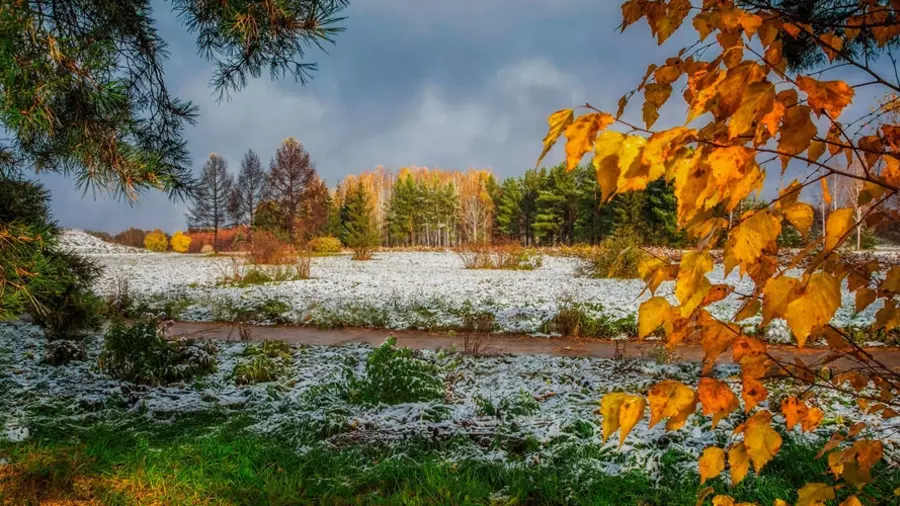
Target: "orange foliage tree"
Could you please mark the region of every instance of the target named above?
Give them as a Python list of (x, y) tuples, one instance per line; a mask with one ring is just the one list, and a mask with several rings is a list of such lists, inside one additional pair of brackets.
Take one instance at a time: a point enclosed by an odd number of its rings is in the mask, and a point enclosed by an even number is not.
[[(855, 294), (856, 311), (879, 303), (872, 331), (889, 331), (900, 325), (900, 266), (883, 269), (875, 259), (861, 266), (849, 263), (839, 249), (858, 225), (897, 219), (897, 212), (884, 204), (900, 190), (900, 125), (877, 120), (892, 108), (892, 100), (854, 119), (841, 116), (862, 88), (872, 95), (900, 92), (896, 69), (882, 75), (869, 65), (871, 52), (900, 40), (900, 6), (897, 2), (853, 0), (838, 6), (846, 15), (805, 18), (776, 1), (733, 1), (629, 0), (622, 5), (623, 29), (644, 18), (660, 45), (687, 22), (697, 34), (695, 43), (659, 64), (651, 64), (637, 88), (623, 96), (612, 113), (584, 104), (581, 115), (569, 108), (551, 114), (540, 162), (560, 136), (565, 136), (566, 167), (572, 169), (590, 152), (604, 198), (640, 189), (661, 178), (675, 185), (678, 224), (697, 245), (677, 263), (650, 256), (639, 269), (652, 295), (663, 281), (674, 281), (675, 306), (662, 296), (652, 296), (639, 307), (639, 339), (662, 327), (669, 345), (698, 341), (705, 351), (701, 378), (696, 386), (669, 380), (651, 386), (645, 396), (611, 393), (601, 399), (603, 438), (618, 431), (621, 442), (649, 408), (651, 426), (665, 420), (667, 430), (678, 430), (698, 408), (715, 423), (742, 407), (745, 414), (727, 446), (706, 448), (699, 460), (701, 483), (729, 468), (732, 485), (740, 483), (752, 468), (758, 474), (779, 451), (783, 440), (777, 429), (811, 431), (824, 419), (815, 394), (828, 390), (851, 397), (867, 415), (866, 422), (832, 425), (831, 437), (818, 456), (826, 458), (831, 477), (818, 477), (797, 491), (796, 504), (817, 505), (839, 499), (844, 506), (898, 500), (872, 495), (866, 486), (878, 478), (878, 464), (887, 460), (900, 441), (897, 425), (872, 420), (897, 418), (900, 406), (900, 374), (830, 322), (841, 304), (841, 284)], [(819, 184), (827, 201), (829, 175), (858, 182), (853, 202), (846, 202), (827, 216), (822, 237), (784, 263), (779, 261), (777, 237), (786, 222), (805, 235), (813, 225), (813, 208), (798, 199), (804, 188)], [(811, 340), (825, 339), (830, 350), (822, 359), (778, 358), (764, 339), (745, 334), (739, 322), (761, 314), (763, 327), (775, 318), (785, 320), (799, 349)], [(767, 206), (743, 213), (732, 227), (726, 218), (747, 197), (764, 189), (767, 171), (784, 173), (789, 168), (806, 174), (779, 188)], [(723, 242), (725, 274), (736, 269), (755, 283), (750, 293), (738, 293), (730, 283), (715, 284), (706, 276), (715, 268), (711, 248)], [(661, 106), (670, 100), (675, 85), (683, 87), (685, 124), (654, 129)], [(808, 76), (790, 71), (785, 49), (799, 44), (825, 64)], [(740, 381), (733, 385), (713, 375), (713, 362), (729, 350), (741, 368)], [(714, 317), (707, 306), (728, 297), (737, 297), (742, 303), (730, 318)], [(786, 397), (776, 406), (768, 391), (774, 381), (793, 382), (802, 394)], [(623, 113), (637, 93), (643, 93), (642, 126), (623, 120)], [(839, 66), (848, 80), (828, 80), (826, 72)], [(729, 495), (714, 496), (713, 505), (735, 504)], [(700, 490), (701, 504), (713, 489)]]

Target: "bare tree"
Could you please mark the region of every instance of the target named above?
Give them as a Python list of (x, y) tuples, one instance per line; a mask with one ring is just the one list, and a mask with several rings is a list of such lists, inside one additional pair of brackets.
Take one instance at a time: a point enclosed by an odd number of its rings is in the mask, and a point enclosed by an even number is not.
[[(869, 206), (860, 205), (859, 199), (865, 185), (865, 181), (851, 177), (834, 175), (835, 180), (834, 189), (835, 194), (833, 200), (836, 204), (838, 203), (843, 207), (849, 207), (854, 209), (854, 218), (856, 222), (860, 222), (863, 214)], [(865, 175), (865, 170), (858, 161), (853, 161), (846, 170), (846, 173), (861, 177)], [(858, 225), (855, 230), (856, 236), (856, 250), (860, 250), (862, 245), (862, 225)]]
[(318, 178), (312, 161), (309, 154), (294, 137), (289, 137), (283, 141), (271, 163), (268, 184), (270, 198), (277, 203), (281, 216), (279, 221), (293, 243), (304, 211), (303, 204), (308, 189)]
[(226, 224), (228, 201), (234, 182), (233, 176), (227, 171), (227, 162), (219, 155), (212, 153), (204, 165), (196, 194), (193, 200), (193, 204), (188, 213), (188, 223), (193, 228), (213, 229), (213, 249), (217, 252), (217, 245), (218, 229)]
[(256, 153), (252, 150), (248, 150), (242, 161), (236, 182), (229, 197), (228, 210), (235, 224), (253, 226), (254, 215), (257, 207), (264, 198), (267, 190), (267, 174), (262, 168), (260, 160)]

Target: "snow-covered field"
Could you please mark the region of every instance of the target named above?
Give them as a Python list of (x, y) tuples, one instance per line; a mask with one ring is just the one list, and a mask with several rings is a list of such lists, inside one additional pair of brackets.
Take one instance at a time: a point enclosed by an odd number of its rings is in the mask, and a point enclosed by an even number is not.
[[(468, 320), (486, 314), (494, 318), (494, 331), (541, 334), (562, 306), (578, 304), (592, 317), (604, 315), (612, 319), (634, 317), (641, 302), (648, 298), (641, 280), (593, 279), (576, 276), (577, 259), (551, 256), (544, 257), (542, 266), (532, 271), (484, 270), (466, 270), (458, 256), (451, 252), (390, 252), (376, 254), (374, 260), (363, 262), (351, 261), (347, 255), (313, 258), (310, 279), (244, 287), (224, 286), (219, 282), (233, 270), (236, 259), (193, 255), (147, 253), (143, 254), (91, 254), (106, 268), (96, 287), (104, 296), (126, 292), (133, 298), (150, 303), (150, 307), (177, 307), (181, 319), (203, 321), (217, 320), (232, 321), (239, 314), (258, 314), (256, 321), (333, 326), (381, 327), (392, 329), (445, 329), (464, 328)], [(855, 315), (853, 295), (845, 292), (844, 305), (834, 319), (841, 326), (870, 322), (879, 305), (875, 305)], [(712, 307), (716, 315), (727, 316), (734, 312), (739, 302), (735, 295)], [(748, 279), (741, 280), (734, 271), (726, 281), (736, 284), (738, 292), (749, 293), (753, 286)], [(777, 322), (769, 328), (773, 338), (788, 338), (785, 327)], [(672, 281), (662, 285), (657, 293), (675, 302)], [(713, 282), (723, 282), (723, 271), (720, 264), (709, 276)]]
[[(446, 386), (443, 401), (370, 406), (354, 405), (319, 388), (323, 385), (344, 382), (344, 367), (361, 375), (372, 348), (364, 346), (326, 347), (291, 347), (293, 362), (279, 381), (238, 387), (230, 375), (246, 344), (238, 342), (218, 343), (218, 372), (187, 384), (164, 387), (144, 387), (118, 381), (97, 370), (97, 358), (103, 346), (100, 335), (88, 340), (88, 359), (59, 368), (42, 363), (45, 341), (41, 331), (30, 324), (0, 324), (0, 439), (27, 440), (30, 428), (52, 422), (53, 426), (84, 427), (99, 421), (120, 421), (128, 415), (163, 420), (175, 414), (224, 408), (254, 419), (250, 430), (273, 436), (301, 452), (313, 445), (402, 441), (417, 437), (462, 438), (476, 443), (460, 445), (446, 455), (448, 459), (480, 459), (511, 462), (518, 460), (493, 443), (498, 437), (534, 443), (525, 456), (528, 466), (552, 461), (555, 454), (589, 447), (602, 448), (601, 456), (584, 461), (584, 465), (613, 474), (634, 468), (654, 474), (664, 453), (675, 450), (696, 457), (706, 446), (724, 443), (744, 415), (738, 411), (712, 429), (710, 418), (696, 413), (683, 430), (666, 432), (662, 424), (650, 428), (645, 416), (619, 450), (617, 438), (601, 442), (598, 416), (594, 413), (603, 394), (610, 391), (644, 392), (649, 385), (667, 377), (693, 384), (700, 373), (697, 364), (666, 365), (648, 361), (542, 356), (466, 356), (446, 351), (426, 351), (423, 356), (439, 365)], [(795, 437), (817, 440), (830, 434), (835, 425), (864, 420), (876, 427), (900, 422), (900, 418), (886, 422), (875, 416), (863, 416), (853, 402), (824, 392), (815, 398), (826, 414), (821, 430), (812, 434), (794, 433)], [(499, 405), (504, 400), (526, 399), (532, 407), (501, 417), (484, 412), (484, 401)], [(734, 366), (722, 366), (715, 372), (740, 392)], [(785, 387), (773, 385), (768, 407), (775, 412)], [(692, 458), (685, 466), (696, 466)]]

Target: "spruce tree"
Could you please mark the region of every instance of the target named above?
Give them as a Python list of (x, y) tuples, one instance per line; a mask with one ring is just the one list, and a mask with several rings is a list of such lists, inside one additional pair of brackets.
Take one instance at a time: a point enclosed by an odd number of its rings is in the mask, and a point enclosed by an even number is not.
[(372, 252), (378, 245), (380, 234), (377, 228), (373, 209), (371, 196), (362, 184), (356, 183), (349, 188), (347, 193), (342, 211), (342, 218), (344, 223), (342, 239), (345, 245), (354, 251), (352, 259), (357, 260), (367, 260), (371, 258)]
[(232, 190), (234, 182), (233, 177), (227, 170), (227, 162), (220, 156), (213, 153), (204, 165), (199, 183), (193, 198), (193, 206), (189, 209), (188, 218), (189, 224), (192, 228), (209, 229), (213, 230), (213, 250), (218, 252), (218, 230), (227, 224), (229, 198), (232, 194)]

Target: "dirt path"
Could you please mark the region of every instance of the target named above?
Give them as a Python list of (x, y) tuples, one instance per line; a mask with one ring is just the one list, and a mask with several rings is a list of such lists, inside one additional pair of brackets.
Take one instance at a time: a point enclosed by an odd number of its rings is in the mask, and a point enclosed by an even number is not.
[[(397, 337), (397, 345), (418, 349), (456, 348), (461, 351), (466, 350), (466, 338), (470, 347), (477, 342), (482, 354), (546, 354), (562, 356), (589, 356), (609, 358), (621, 357), (632, 358), (646, 356), (661, 345), (660, 341), (617, 341), (593, 339), (547, 338), (519, 335), (496, 334), (478, 337), (473, 335), (457, 334), (452, 336), (445, 332), (405, 331), (393, 331), (374, 329), (326, 329), (292, 326), (251, 326), (251, 341), (276, 340), (299, 344), (338, 346), (347, 344), (362, 343), (378, 346), (391, 334)], [(176, 322), (171, 329), (172, 334), (198, 339), (239, 340), (237, 328), (229, 324), (215, 323)], [(769, 349), (774, 356), (784, 359), (800, 358), (807, 363), (811, 363), (827, 355), (828, 349), (820, 347), (807, 347), (801, 350), (790, 346), (770, 345)], [(871, 347), (865, 349), (887, 366), (900, 369), (900, 347)], [(677, 356), (684, 360), (701, 361), (705, 353), (699, 345), (681, 345), (676, 350)], [(731, 352), (721, 355), (717, 363), (732, 363)], [(835, 366), (851, 363), (842, 359), (831, 364)]]

